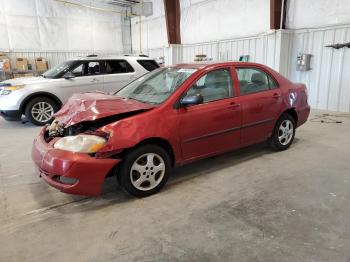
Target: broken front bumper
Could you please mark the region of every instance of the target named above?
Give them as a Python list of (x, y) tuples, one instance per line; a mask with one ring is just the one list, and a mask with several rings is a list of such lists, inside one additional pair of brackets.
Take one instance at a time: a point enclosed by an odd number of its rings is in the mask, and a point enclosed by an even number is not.
[(104, 181), (105, 177), (108, 173), (121, 160), (117, 159), (99, 159), (84, 153), (76, 153), (53, 148), (53, 144), (57, 141), (57, 139), (47, 143), (44, 139), (45, 128), (43, 128), (38, 137), (34, 141), (32, 151), (32, 158), (39, 171), (39, 174), (47, 183), (63, 192), (72, 194), (96, 196), (100, 194)]

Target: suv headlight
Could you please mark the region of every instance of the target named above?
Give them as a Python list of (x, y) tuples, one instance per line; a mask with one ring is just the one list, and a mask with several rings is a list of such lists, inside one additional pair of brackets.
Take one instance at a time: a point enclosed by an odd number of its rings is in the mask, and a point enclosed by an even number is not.
[(80, 134), (82, 135), (70, 136), (64, 137), (60, 139), (54, 144), (54, 148), (73, 152), (88, 153), (95, 153), (98, 151), (106, 144), (107, 140), (101, 137), (93, 135), (86, 135)]
[(3, 95), (8, 95), (14, 91), (21, 89), (26, 85), (16, 85), (14, 86), (3, 86), (0, 90), (0, 96)]

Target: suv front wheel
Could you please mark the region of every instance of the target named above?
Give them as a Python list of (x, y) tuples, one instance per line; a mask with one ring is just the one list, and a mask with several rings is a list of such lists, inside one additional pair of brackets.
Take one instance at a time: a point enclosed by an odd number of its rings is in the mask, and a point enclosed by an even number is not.
[(31, 100), (30, 100), (25, 109), (25, 115), (29, 121), (38, 126), (42, 126), (50, 122), (52, 119), (53, 114), (57, 112), (59, 108), (57, 104), (52, 99), (45, 97), (38, 97)]

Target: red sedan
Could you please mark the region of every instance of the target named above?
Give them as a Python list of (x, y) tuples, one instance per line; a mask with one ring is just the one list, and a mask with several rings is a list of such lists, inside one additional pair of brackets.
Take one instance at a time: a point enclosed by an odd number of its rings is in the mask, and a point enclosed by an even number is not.
[(273, 70), (260, 64), (235, 62), (206, 64), (184, 64), (158, 69), (136, 80), (113, 95), (98, 93), (75, 94), (55, 116), (54, 122), (49, 126), (43, 128), (33, 144), (32, 157), (42, 178), (52, 186), (66, 193), (88, 195), (99, 195), (106, 175), (115, 175), (123, 188), (132, 195), (139, 197), (147, 196), (157, 192), (165, 185), (171, 169), (176, 166), (267, 140), (275, 150), (286, 150), (293, 141), (296, 128), (306, 122), (310, 111), (307, 99), (307, 90), (304, 84), (294, 84)]

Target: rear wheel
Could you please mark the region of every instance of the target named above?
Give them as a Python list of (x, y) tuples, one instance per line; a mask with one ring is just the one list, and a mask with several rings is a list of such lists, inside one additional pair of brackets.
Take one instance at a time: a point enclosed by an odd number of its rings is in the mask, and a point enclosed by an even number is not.
[(277, 122), (275, 127), (271, 138), (270, 139), (270, 143), (273, 149), (280, 151), (289, 148), (289, 147), (292, 143), (294, 139), (295, 133), (295, 121), (293, 117), (291, 115), (284, 113), (282, 115)]
[(137, 197), (145, 197), (153, 194), (159, 191), (165, 184), (167, 180), (170, 169), (170, 158), (166, 151), (161, 146), (150, 144), (148, 145), (144, 145), (136, 148), (127, 154), (122, 162), (117, 174), (119, 183), (130, 194)]
[(25, 114), (28, 120), (34, 124), (38, 126), (42, 126), (50, 122), (52, 119), (53, 114), (57, 112), (59, 108), (57, 104), (51, 99), (46, 97), (38, 97), (31, 100), (30, 100), (25, 109)]

